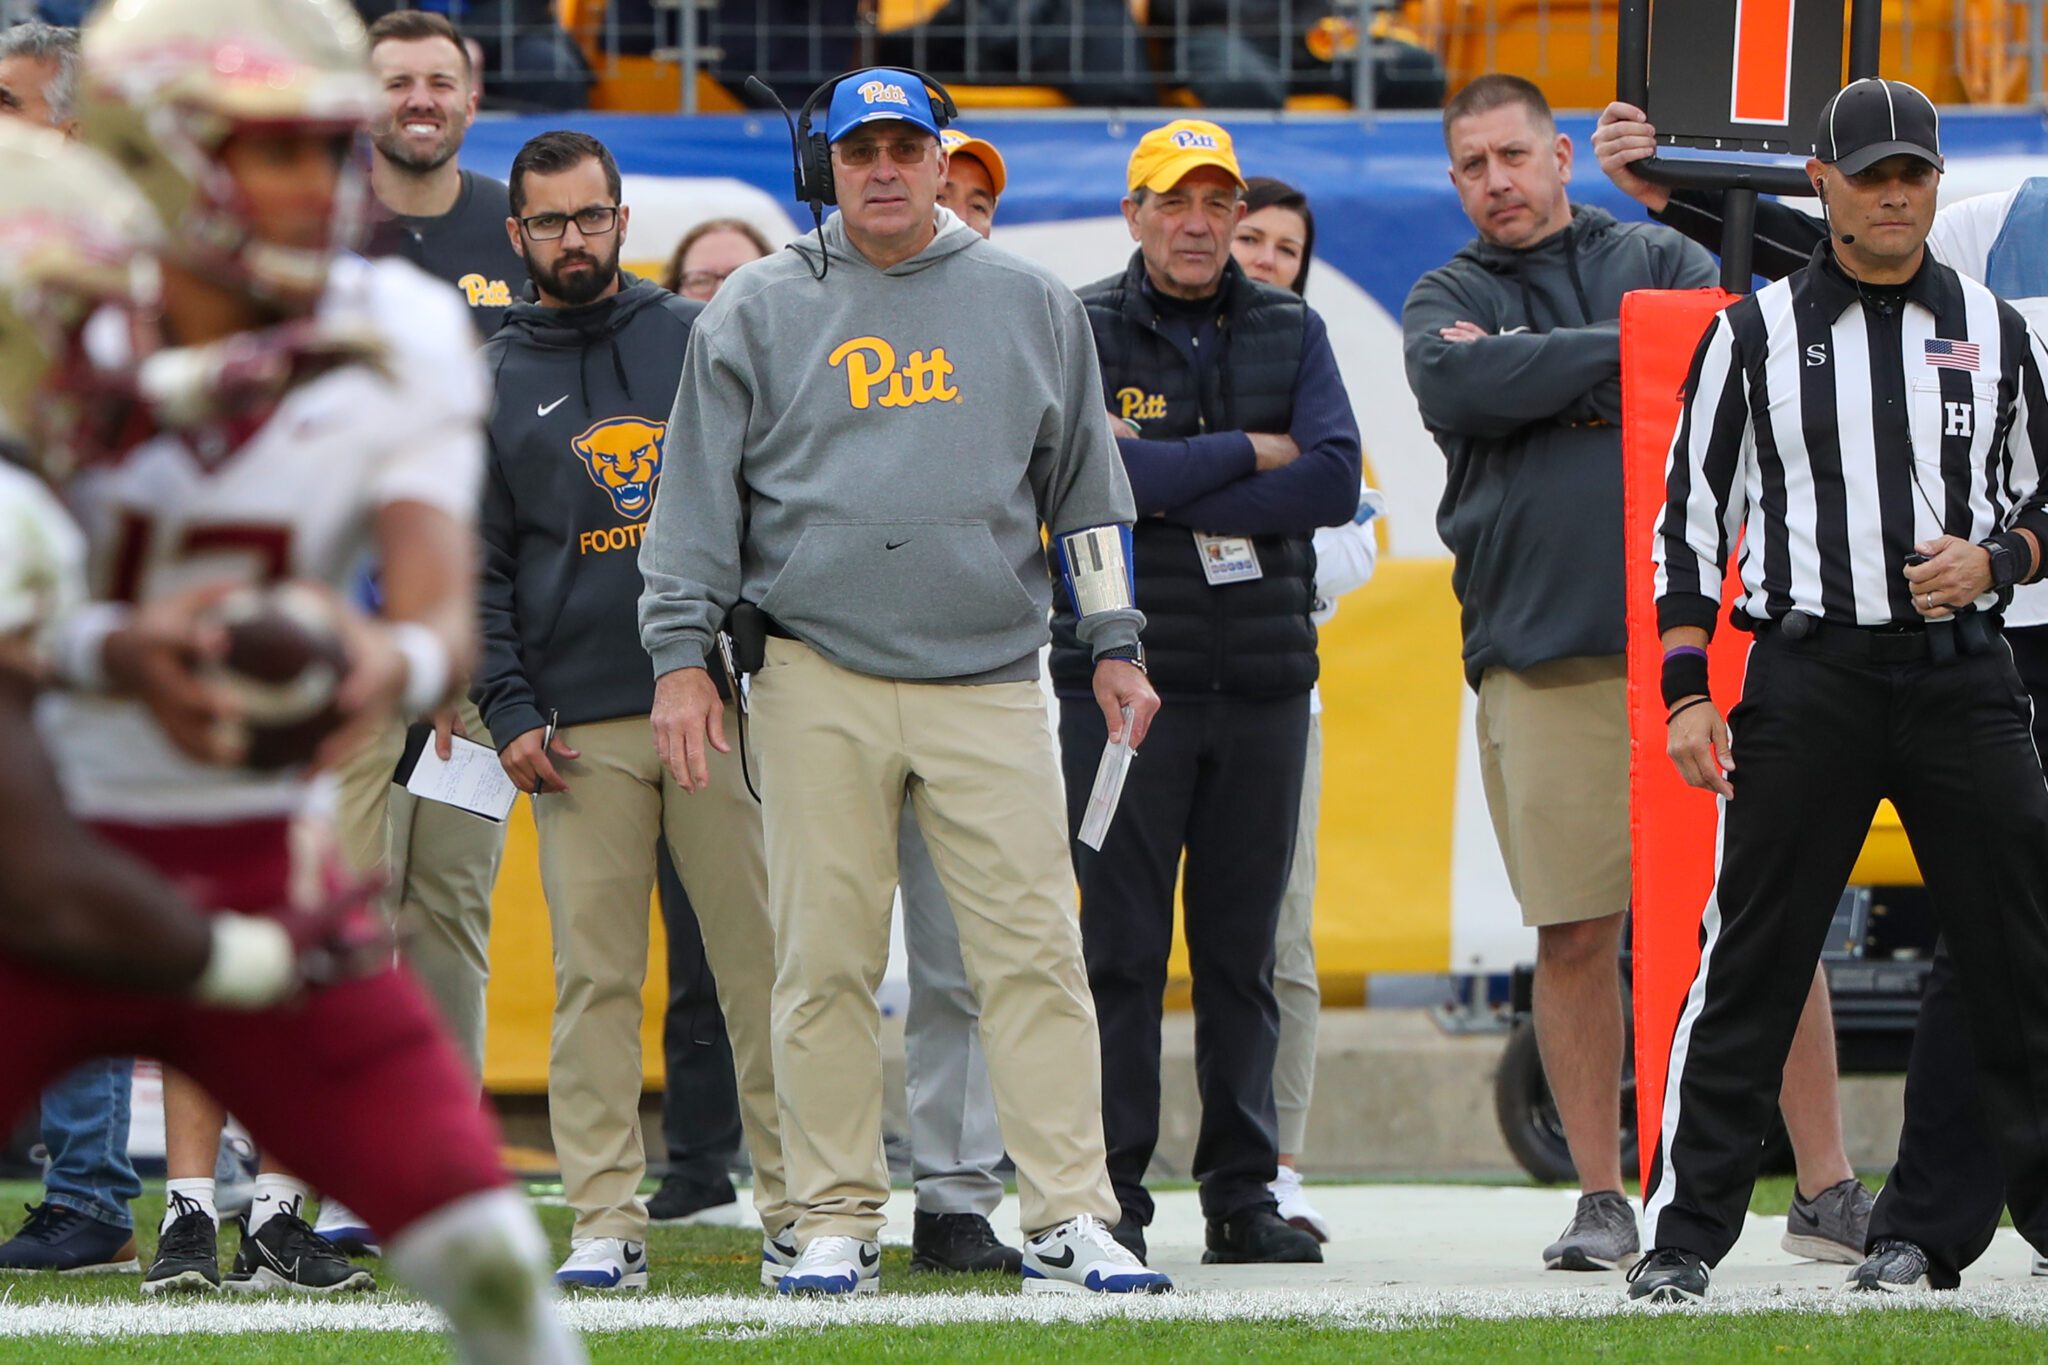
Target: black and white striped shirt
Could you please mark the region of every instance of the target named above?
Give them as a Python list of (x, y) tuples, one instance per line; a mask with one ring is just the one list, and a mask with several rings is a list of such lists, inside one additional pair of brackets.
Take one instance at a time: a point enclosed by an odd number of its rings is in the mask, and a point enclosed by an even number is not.
[[(2041, 376), (2048, 359), (2020, 314), (1986, 288), (1928, 257), (1904, 288), (1857, 290), (1823, 241), (1806, 267), (1725, 309), (1695, 355), (1667, 468), (1666, 501), (1652, 549), (1660, 631), (1682, 626), (1714, 627), (1729, 552), (1741, 532), (1739, 610), (1754, 619), (1780, 619), (1796, 609), (1833, 623), (1871, 627), (1919, 622), (1902, 567), (1914, 544), (1945, 533), (1974, 542), (2019, 524), (2048, 540), (2041, 471), (2048, 466), (2048, 399)], [(1995, 609), (2000, 594), (1987, 592), (1977, 606)]]

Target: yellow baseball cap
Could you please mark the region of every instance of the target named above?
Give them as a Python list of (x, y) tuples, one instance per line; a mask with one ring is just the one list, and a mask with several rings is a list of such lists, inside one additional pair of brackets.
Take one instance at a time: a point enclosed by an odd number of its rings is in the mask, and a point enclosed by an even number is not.
[(1143, 188), (1156, 193), (1172, 189), (1191, 171), (1204, 165), (1225, 169), (1242, 188), (1244, 183), (1229, 134), (1221, 127), (1205, 120), (1179, 119), (1144, 134), (1130, 158), (1127, 177), (1129, 190)]
[(988, 172), (994, 194), (998, 199), (1004, 193), (1007, 180), (1006, 167), (1000, 154), (994, 146), (985, 139), (967, 134), (949, 127), (940, 134), (941, 141), (949, 155), (969, 155), (980, 161)]

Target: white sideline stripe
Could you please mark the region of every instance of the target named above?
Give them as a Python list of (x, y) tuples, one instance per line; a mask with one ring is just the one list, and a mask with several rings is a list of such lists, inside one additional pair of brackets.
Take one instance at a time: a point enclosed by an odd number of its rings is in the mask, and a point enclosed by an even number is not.
[[(1137, 1299), (976, 1294), (882, 1296), (849, 1303), (732, 1296), (633, 1296), (617, 1300), (573, 1299), (563, 1305), (564, 1316), (577, 1330), (594, 1335), (649, 1329), (731, 1329), (714, 1335), (747, 1338), (831, 1328), (1090, 1322), (1112, 1317), (1151, 1322), (1313, 1321), (1317, 1327), (1387, 1332), (1443, 1324), (1446, 1320), (1599, 1319), (1634, 1313), (1697, 1312), (1690, 1307), (1630, 1307), (1617, 1286), (1600, 1291), (1328, 1292), (1193, 1292)], [(440, 1329), (439, 1314), (421, 1303), (359, 1298), (350, 1303), (310, 1303), (299, 1300), (182, 1304), (0, 1304), (0, 1339), (33, 1337), (93, 1340), (211, 1335), (358, 1332), (432, 1333)], [(1716, 1292), (1705, 1311), (1724, 1315), (1795, 1311), (1834, 1316), (1858, 1312), (1911, 1310), (2007, 1319), (2026, 1327), (2048, 1327), (2048, 1296), (2029, 1285), (1968, 1288), (1939, 1295), (1852, 1295), (1833, 1290), (1758, 1289)]]

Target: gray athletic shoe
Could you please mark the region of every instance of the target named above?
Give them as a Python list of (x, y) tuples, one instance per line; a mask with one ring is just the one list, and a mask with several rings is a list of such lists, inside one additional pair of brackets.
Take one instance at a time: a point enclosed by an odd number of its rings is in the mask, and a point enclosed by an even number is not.
[(1921, 1248), (1907, 1240), (1887, 1238), (1881, 1241), (1847, 1278), (1845, 1289), (1849, 1292), (1877, 1292), (1900, 1293), (1928, 1289), (1930, 1284), (1928, 1259)]
[(1781, 1245), (1787, 1253), (1817, 1261), (1859, 1266), (1863, 1261), (1869, 1221), (1875, 1198), (1857, 1179), (1849, 1178), (1825, 1190), (1810, 1202), (1794, 1192)]
[(1543, 1254), (1546, 1268), (1554, 1270), (1603, 1271), (1628, 1268), (1640, 1258), (1640, 1244), (1633, 1209), (1626, 1197), (1618, 1192), (1606, 1191), (1584, 1195), (1579, 1199), (1573, 1219), (1559, 1240), (1547, 1247)]

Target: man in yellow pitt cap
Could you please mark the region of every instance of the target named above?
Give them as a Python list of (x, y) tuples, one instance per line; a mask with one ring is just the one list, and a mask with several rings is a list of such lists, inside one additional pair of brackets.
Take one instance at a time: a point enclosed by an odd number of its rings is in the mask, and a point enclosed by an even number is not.
[[(1359, 499), (1361, 442), (1323, 321), (1294, 294), (1246, 278), (1230, 254), (1244, 189), (1229, 133), (1213, 123), (1181, 119), (1143, 135), (1131, 158), (1123, 211), (1138, 248), (1125, 271), (1082, 290), (1137, 511), (1132, 554), (1139, 597), (1147, 603), (1149, 669), (1162, 706), (1099, 854), (1077, 845), (1084, 948), (1101, 1031), (1108, 1168), (1123, 1213), (1116, 1235), (1138, 1250), (1154, 1207), (1142, 1180), (1158, 1134), (1160, 1018), (1179, 867), (1186, 856), (1185, 921), (1201, 1050), (1196, 1069), (1203, 1114), (1193, 1162), (1207, 1224), (1205, 1262), (1320, 1261), (1316, 1240), (1280, 1219), (1270, 1190), (1278, 1153), (1272, 1075), (1279, 1023), (1271, 981), (1278, 914), (1294, 851), (1315, 660), (1312, 531), (1351, 520)], [(1053, 658), (1070, 813), (1083, 812), (1106, 735), (1102, 716), (1088, 717), (1089, 667), (1069, 601), (1056, 594)]]
[(1006, 187), (1007, 175), (1005, 164), (998, 150), (987, 140), (949, 127), (941, 133), (941, 141), (948, 155), (946, 176), (938, 201), (986, 239), (990, 237), (999, 200)]

